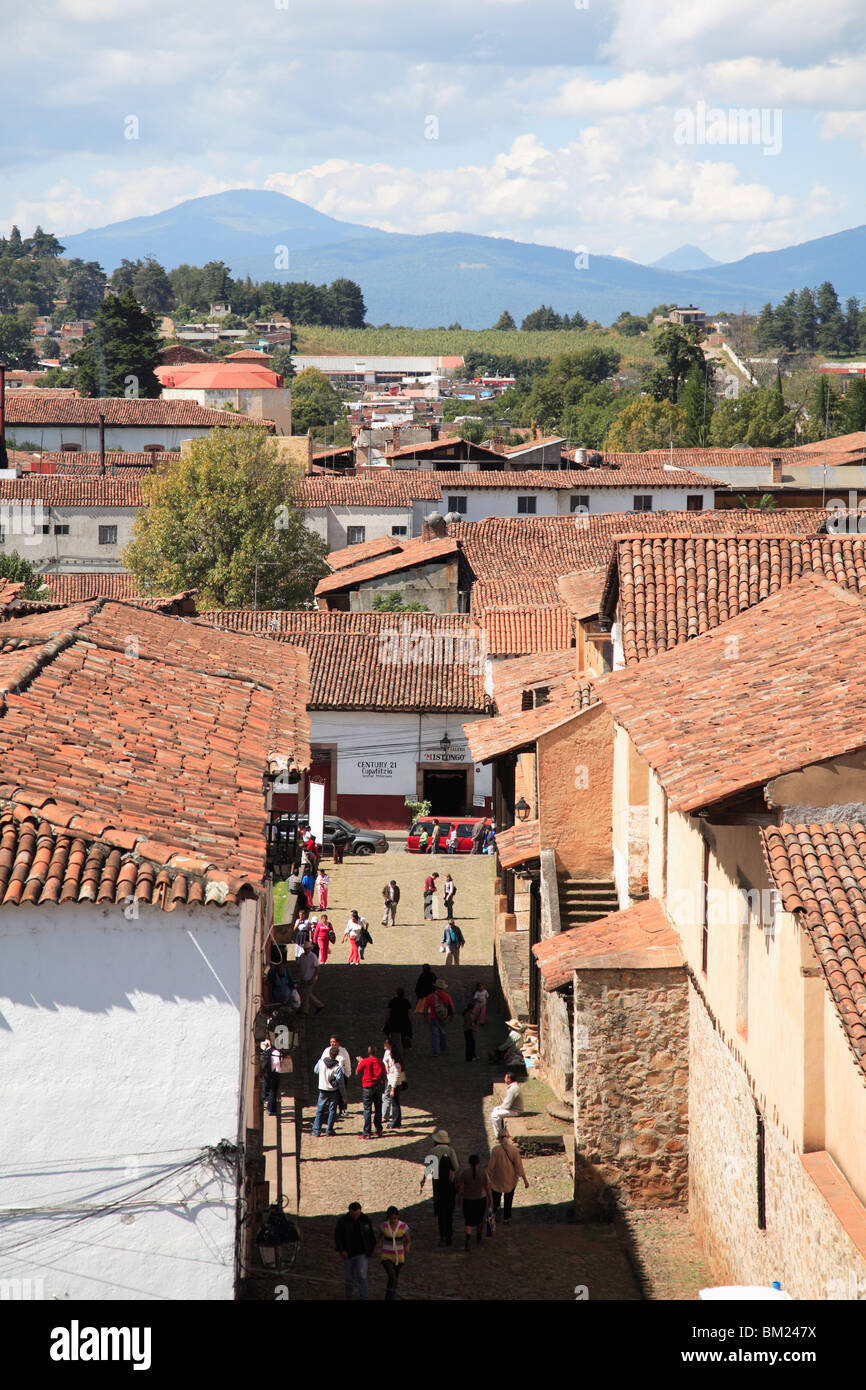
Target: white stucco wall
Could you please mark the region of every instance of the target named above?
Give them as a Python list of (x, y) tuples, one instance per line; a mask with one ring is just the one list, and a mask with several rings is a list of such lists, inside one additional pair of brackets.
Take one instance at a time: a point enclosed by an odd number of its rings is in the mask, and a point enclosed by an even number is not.
[(313, 531), (327, 541), (330, 550), (341, 549), (348, 545), (348, 526), (365, 528), (364, 541), (392, 536), (394, 525), (407, 527), (405, 538), (410, 538), (414, 533), (411, 507), (405, 506), (375, 508), (367, 507), (334, 506), (306, 508), (306, 525)]
[[(93, 561), (96, 566), (109, 568), (120, 564), (122, 552), (131, 540), (137, 509), (113, 507), (51, 507), (25, 501), (20, 503), (0, 503), (0, 552), (17, 552), (29, 561), (40, 564), (70, 561)], [(117, 540), (115, 544), (101, 544), (99, 538), (100, 526), (117, 526)], [(55, 533), (56, 525), (69, 525), (69, 533), (65, 535)], [(42, 525), (49, 525), (49, 534), (42, 534)]]
[[(204, 1147), (239, 1139), (240, 1018), (239, 916), (235, 909), (179, 909), (171, 913), (142, 906), (137, 920), (126, 920), (122, 909), (77, 906), (0, 908), (0, 1027), (5, 1129), (0, 1184), (2, 1276), (41, 1279), (45, 1299), (228, 1299), (233, 1298), (236, 1184), (233, 1169), (197, 1160)], [(125, 1208), (92, 1215), (92, 1208), (121, 1202)], [(194, 1159), (185, 1173), (171, 1170)]]
[[(148, 445), (161, 444), (165, 450), (178, 450), (184, 440), (197, 438), (210, 433), (210, 427), (130, 426), (113, 426), (105, 424), (105, 450), (121, 449), (131, 452), (140, 452)], [(27, 424), (11, 425), (7, 427), (7, 445), (12, 446), (15, 441), (30, 441), (44, 452), (59, 451), (63, 444), (79, 443), (82, 451), (99, 451), (99, 426), (64, 426)]]
[[(354, 794), (414, 796), (416, 792), (416, 769), (419, 764), (464, 766), (473, 763), (461, 722), (470, 716), (455, 714), (431, 714), (319, 711), (310, 711), (311, 741), (314, 745), (338, 745), (338, 790), (341, 795)], [(492, 771), (489, 765), (475, 764), (474, 788), (477, 795), (492, 796)], [(453, 744), (446, 758), (438, 744), (446, 729)]]

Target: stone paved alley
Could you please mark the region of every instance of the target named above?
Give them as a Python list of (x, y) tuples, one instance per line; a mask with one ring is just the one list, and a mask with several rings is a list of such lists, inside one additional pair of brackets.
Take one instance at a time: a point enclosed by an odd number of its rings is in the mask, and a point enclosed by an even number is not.
[[(338, 1122), (335, 1136), (315, 1138), (310, 1132), (313, 1110), (305, 1108), (301, 1152), (300, 1250), (295, 1268), (284, 1278), (292, 1299), (342, 1299), (342, 1265), (333, 1248), (334, 1222), (357, 1199), (377, 1226), (391, 1202), (397, 1205), (412, 1231), (412, 1250), (400, 1282), (401, 1299), (574, 1300), (576, 1286), (586, 1286), (589, 1299), (636, 1300), (642, 1295), (613, 1225), (579, 1226), (569, 1221), (571, 1181), (564, 1154), (525, 1159), (530, 1188), (517, 1187), (513, 1224), (464, 1255), (460, 1211), (455, 1211), (455, 1240), (452, 1249), (440, 1249), (429, 1186), (420, 1199), (418, 1189), (434, 1129), (447, 1127), (461, 1163), (474, 1151), (487, 1158), (492, 1084), (502, 1073), (486, 1063), (487, 1050), (505, 1035), (493, 968), (492, 886), (495, 864), (486, 857), (437, 858), (440, 877), (450, 870), (458, 886), (457, 916), (466, 940), (459, 968), (443, 969), (438, 947), (444, 923), (423, 921), (422, 882), (433, 860), (397, 850), (369, 859), (353, 859), (333, 869), (328, 910), (339, 940), (321, 974), (317, 992), (326, 1006), (312, 1026), (316, 1055), (335, 1031), (355, 1058), (373, 1041), (380, 1050), (385, 1003), (401, 983), (414, 1001), (413, 986), (422, 963), (427, 962), (447, 980), (457, 1008), (481, 978), (495, 1003), (478, 1038), (479, 1062), (466, 1064), (459, 1018), (449, 1027), (447, 1056), (432, 1059), (426, 1024), (417, 1018), (414, 1043), (406, 1058), (409, 1084), (403, 1110), (403, 1130), (366, 1143), (361, 1138), (360, 1085), (353, 1080), (348, 1118)], [(368, 918), (374, 940), (361, 967), (348, 967), (348, 946), (339, 942), (352, 906)], [(382, 885), (394, 876), (403, 892), (395, 929), (380, 926)], [(376, 1259), (370, 1269), (370, 1298), (383, 1297), (384, 1276)]]

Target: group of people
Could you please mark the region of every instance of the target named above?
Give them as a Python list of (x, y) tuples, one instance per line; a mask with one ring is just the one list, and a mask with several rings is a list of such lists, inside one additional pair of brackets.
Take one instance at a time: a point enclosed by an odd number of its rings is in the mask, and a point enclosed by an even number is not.
[[(433, 817), (430, 829), (422, 822), (418, 840), (418, 852), (434, 854), (443, 852), (442, 843), (443, 830), (440, 821), (437, 817)], [(472, 854), (491, 853), (495, 850), (495, 829), (484, 819), (479, 819), (472, 828)], [(458, 851), (458, 825), (452, 822), (444, 843), (444, 852), (455, 855)]]
[(461, 1167), (447, 1130), (439, 1129), (433, 1135), (433, 1148), (427, 1156), (419, 1190), (422, 1195), (428, 1176), (432, 1182), (434, 1215), (438, 1224), (440, 1245), (450, 1247), (453, 1239), (453, 1220), (456, 1203), (461, 1201), (465, 1232), (464, 1250), (469, 1251), (473, 1234), (480, 1245), (485, 1225), (489, 1236), (493, 1235), (501, 1207), (505, 1226), (511, 1223), (513, 1199), (518, 1180), (529, 1186), (518, 1148), (505, 1133), (498, 1134), (488, 1162), (483, 1166), (478, 1154), (470, 1154), (465, 1166)]
[(410, 1227), (401, 1217), (397, 1207), (389, 1205), (384, 1222), (380, 1223), (378, 1236), (369, 1218), (364, 1214), (360, 1202), (354, 1201), (349, 1204), (347, 1213), (338, 1220), (335, 1231), (335, 1248), (345, 1263), (345, 1297), (351, 1301), (354, 1285), (357, 1280), (360, 1300), (369, 1299), (368, 1272), (369, 1261), (379, 1246), (382, 1266), (386, 1279), (385, 1300), (395, 1299), (400, 1272), (411, 1247)]
[(318, 1086), (317, 1108), (312, 1126), (312, 1135), (321, 1138), (323, 1123), (325, 1138), (334, 1135), (336, 1118), (348, 1115), (348, 1085), (354, 1075), (360, 1079), (363, 1117), (362, 1139), (367, 1140), (382, 1136), (385, 1126), (391, 1131), (402, 1129), (401, 1096), (408, 1084), (405, 1067), (405, 1055), (412, 1042), (413, 1031), (410, 1005), (403, 988), (398, 987), (394, 996), (387, 1003), (383, 1025), (384, 1041), (380, 1054), (375, 1042), (368, 1044), (365, 1055), (357, 1057), (353, 1069), (350, 1054), (334, 1034), (314, 1067)]
[[(445, 980), (438, 977), (428, 964), (424, 964), (415, 985), (416, 1006), (415, 1012), (424, 1016), (428, 1022), (432, 1055), (437, 1058), (447, 1051), (446, 1029), (455, 1017), (455, 1003)], [(486, 1022), (486, 1013), (489, 994), (482, 981), (477, 981), (471, 997), (466, 1001), (461, 1014), (464, 1037), (465, 1058), (468, 1063), (477, 1060), (476, 1041), (476, 1030)]]

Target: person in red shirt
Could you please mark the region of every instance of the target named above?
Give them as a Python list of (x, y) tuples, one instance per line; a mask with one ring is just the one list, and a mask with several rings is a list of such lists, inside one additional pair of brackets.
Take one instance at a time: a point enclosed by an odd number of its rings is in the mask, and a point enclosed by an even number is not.
[(445, 1026), (454, 1016), (454, 1008), (453, 999), (447, 991), (447, 985), (445, 979), (438, 979), (434, 990), (424, 999), (423, 1010), (429, 1021), (432, 1056), (437, 1056), (446, 1052)]
[(357, 1057), (356, 1074), (362, 1078), (363, 1124), (362, 1139), (371, 1139), (371, 1117), (375, 1124), (377, 1137), (381, 1137), (383, 1132), (382, 1115), (382, 1104), (386, 1074), (384, 1066), (376, 1054), (376, 1047), (370, 1043), (366, 1058)]

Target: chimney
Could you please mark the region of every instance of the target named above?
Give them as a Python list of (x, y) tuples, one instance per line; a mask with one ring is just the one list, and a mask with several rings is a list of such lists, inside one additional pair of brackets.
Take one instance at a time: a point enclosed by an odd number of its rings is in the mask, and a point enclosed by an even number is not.
[(780, 457), (772, 457), (770, 463), (770, 480), (771, 484), (782, 484), (782, 461)]
[(445, 538), (447, 534), (447, 528), (445, 520), (441, 513), (434, 511), (425, 518), (422, 524), (421, 539), (427, 541)]
[(105, 458), (105, 419), (104, 414), (98, 412), (99, 436), (99, 474), (104, 477), (106, 473)]
[(392, 451), (395, 451), (401, 447), (401, 427), (395, 424), (392, 428)]
[(5, 435), (5, 388), (7, 364), (0, 361), (0, 468), (7, 469), (8, 463)]

